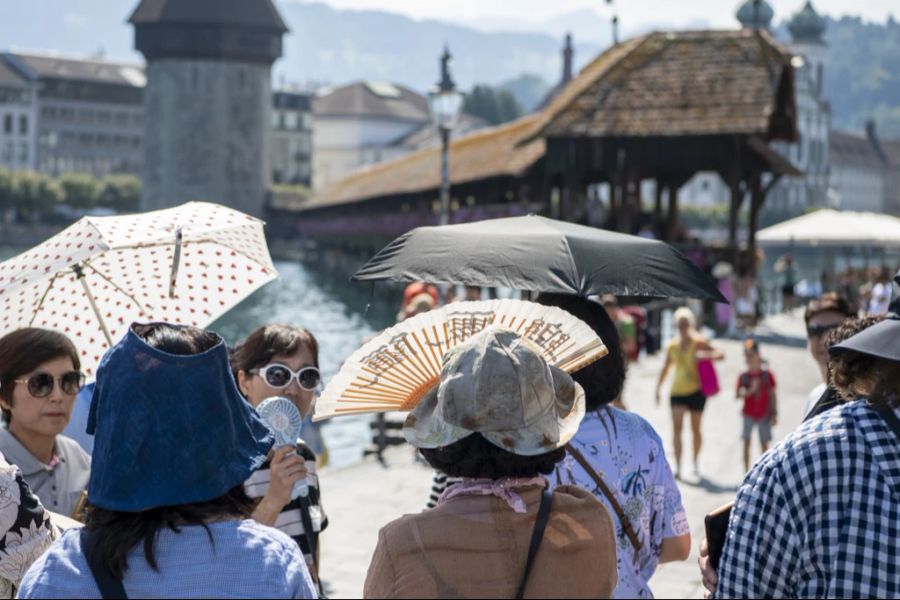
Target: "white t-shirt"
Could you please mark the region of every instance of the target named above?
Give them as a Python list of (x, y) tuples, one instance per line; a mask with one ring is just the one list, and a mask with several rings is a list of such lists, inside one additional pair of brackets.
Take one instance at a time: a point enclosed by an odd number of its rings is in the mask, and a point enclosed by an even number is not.
[(891, 283), (877, 283), (873, 286), (871, 298), (869, 303), (868, 312), (870, 316), (886, 314), (889, 311), (892, 289)]
[(803, 411), (804, 419), (811, 411), (817, 402), (825, 392), (827, 388), (827, 384), (823, 382), (819, 384), (810, 391)]

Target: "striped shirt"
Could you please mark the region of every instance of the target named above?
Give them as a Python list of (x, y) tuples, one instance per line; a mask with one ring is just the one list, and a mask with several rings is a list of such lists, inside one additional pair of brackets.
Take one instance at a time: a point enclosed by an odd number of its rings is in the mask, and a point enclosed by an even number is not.
[[(318, 547), (318, 534), (327, 527), (328, 521), (322, 509), (319, 485), (316, 469), (316, 456), (302, 440), (298, 440), (297, 453), (305, 459), (309, 474), (306, 480), (309, 490), (308, 497), (293, 500), (284, 506), (275, 523), (274, 527), (292, 538), (299, 546), (309, 567), (314, 565), (314, 558), (305, 532), (302, 513), (302, 504), (307, 504), (312, 528), (313, 543)], [(270, 461), (266, 461), (245, 483), (245, 491), (253, 499), (262, 499), (268, 490), (271, 477)]]

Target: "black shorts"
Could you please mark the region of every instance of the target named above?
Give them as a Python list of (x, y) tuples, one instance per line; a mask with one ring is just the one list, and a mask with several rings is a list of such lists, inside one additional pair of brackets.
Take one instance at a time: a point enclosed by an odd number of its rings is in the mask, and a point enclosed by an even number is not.
[(703, 412), (707, 398), (699, 391), (689, 395), (680, 396), (672, 395), (670, 399), (672, 407), (679, 406), (683, 406), (692, 411)]
[(794, 289), (794, 285), (790, 284), (790, 285), (787, 284), (782, 287), (782, 294), (786, 296), (794, 296), (795, 294)]

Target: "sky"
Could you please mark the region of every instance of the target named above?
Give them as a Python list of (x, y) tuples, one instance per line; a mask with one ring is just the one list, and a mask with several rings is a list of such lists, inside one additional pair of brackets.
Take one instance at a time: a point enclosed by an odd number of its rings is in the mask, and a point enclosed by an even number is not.
[[(584, 9), (592, 9), (604, 16), (612, 13), (610, 5), (604, 0), (340, 0), (322, 0), (326, 3), (337, 8), (374, 9), (400, 13), (416, 19), (432, 18), (460, 22), (469, 22), (479, 20), (499, 21), (509, 19), (520, 21), (533, 21), (538, 28), (541, 20)], [(739, 0), (613, 0), (624, 30), (641, 29), (649, 25), (664, 23), (676, 28), (699, 22), (705, 22), (714, 27), (732, 27), (735, 22), (735, 13)], [(833, 16), (858, 15), (869, 21), (884, 22), (891, 12), (900, 19), (900, 0), (814, 0), (813, 4), (819, 12)], [(800, 9), (805, 0), (768, 0), (776, 12), (776, 22)]]

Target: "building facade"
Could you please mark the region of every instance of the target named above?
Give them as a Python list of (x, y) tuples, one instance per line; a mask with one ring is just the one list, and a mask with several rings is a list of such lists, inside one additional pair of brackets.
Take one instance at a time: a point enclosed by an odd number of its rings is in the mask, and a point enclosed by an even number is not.
[(0, 56), (0, 169), (13, 170), (35, 170), (36, 163), (37, 116), (38, 112), (37, 97), (37, 83), (9, 65), (4, 57)]
[(313, 110), (315, 125), (313, 140), (313, 186), (319, 189), (366, 166), (395, 158), (409, 151), (399, 142), (431, 123), (428, 101), (423, 95), (403, 86), (381, 81), (354, 82), (326, 91), (313, 100)]
[(282, 54), (282, 36), (288, 30), (271, 0), (195, 0), (189, 3), (175, 0), (142, 0), (128, 21), (135, 26), (135, 46), (147, 60), (142, 209), (160, 209), (193, 200), (216, 202), (261, 217), (270, 188), (271, 65)]
[(313, 131), (311, 95), (287, 91), (273, 91), (272, 99), (270, 162), (272, 171), (272, 183), (277, 184), (297, 184), (310, 186), (312, 178), (312, 139)]
[(48, 54), (8, 52), (1, 56), (6, 66), (34, 83), (34, 159), (25, 167), (20, 161), (17, 168), (28, 168), (52, 175), (70, 171), (89, 173), (98, 177), (116, 173), (139, 173), (142, 161), (143, 112), (142, 99), (145, 80), (141, 66), (100, 60), (67, 58)]
[(868, 122), (864, 133), (831, 131), (830, 141), (831, 155), (831, 181), (835, 208), (843, 210), (877, 212), (890, 212), (896, 209), (897, 202), (895, 184), (896, 168), (885, 148), (897, 142), (890, 142), (884, 145), (878, 138), (874, 123)]

